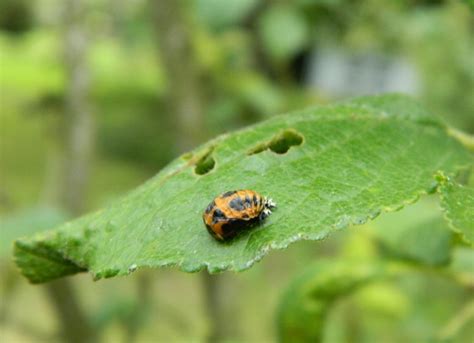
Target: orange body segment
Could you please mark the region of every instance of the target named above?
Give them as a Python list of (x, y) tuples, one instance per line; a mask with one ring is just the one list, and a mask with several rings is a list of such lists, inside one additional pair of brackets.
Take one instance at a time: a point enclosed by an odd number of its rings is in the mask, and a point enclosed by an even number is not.
[(215, 198), (206, 209), (203, 215), (203, 220), (209, 232), (216, 238), (220, 240), (225, 240), (231, 236), (235, 236), (236, 232), (249, 225), (257, 221), (265, 207), (265, 198), (255, 191), (249, 190), (240, 190), (227, 192)]

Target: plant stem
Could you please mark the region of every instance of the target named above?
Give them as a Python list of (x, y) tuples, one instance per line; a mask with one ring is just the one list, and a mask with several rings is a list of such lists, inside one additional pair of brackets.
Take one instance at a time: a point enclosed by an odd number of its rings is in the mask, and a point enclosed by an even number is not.
[(474, 151), (474, 136), (463, 132), (454, 128), (449, 127), (451, 128), (448, 128), (448, 133), (462, 143), (465, 147), (471, 151)]
[(463, 307), (459, 313), (454, 316), (444, 327), (442, 327), (438, 334), (438, 338), (442, 341), (446, 341), (454, 339), (456, 334), (468, 323), (470, 319), (474, 318), (474, 301), (470, 301)]
[(86, 57), (88, 49), (85, 31), (83, 25), (85, 5), (82, 0), (67, 0), (65, 4), (66, 32), (64, 45), (65, 51), (65, 63), (68, 79), (65, 101), (65, 136), (63, 160), (64, 166), (64, 184), (61, 196), (63, 206), (74, 215), (82, 213), (84, 208), (86, 184), (88, 180), (93, 141), (93, 119), (90, 111), (89, 96), (89, 70)]
[(188, 2), (177, 0), (161, 0), (152, 2), (154, 7), (156, 29), (159, 40), (159, 49), (160, 59), (166, 72), (168, 113), (176, 118), (175, 123), (179, 138), (178, 145), (179, 152), (185, 151), (193, 147), (205, 137), (204, 130), (202, 87), (199, 81), (199, 72), (192, 44), (191, 33), (192, 27), (187, 10)]
[(225, 337), (224, 330), (224, 322), (222, 313), (222, 306), (219, 295), (220, 284), (219, 283), (219, 275), (210, 275), (207, 271), (203, 271), (201, 275), (204, 288), (204, 304), (207, 311), (208, 323), (208, 332), (206, 342), (212, 343), (221, 342)]
[(79, 305), (77, 296), (69, 280), (64, 279), (60, 279), (52, 282), (47, 285), (46, 290), (50, 300), (53, 305), (61, 324), (61, 336), (64, 342), (80, 343), (85, 342), (92, 342), (96, 341), (95, 333), (89, 324), (85, 315)]
[(140, 329), (148, 318), (152, 309), (153, 297), (153, 290), (154, 274), (147, 271), (146, 272), (140, 271), (136, 278), (135, 284), (137, 293), (137, 302), (133, 311), (133, 317), (128, 319), (124, 325), (125, 332), (124, 341), (128, 343), (136, 341)]

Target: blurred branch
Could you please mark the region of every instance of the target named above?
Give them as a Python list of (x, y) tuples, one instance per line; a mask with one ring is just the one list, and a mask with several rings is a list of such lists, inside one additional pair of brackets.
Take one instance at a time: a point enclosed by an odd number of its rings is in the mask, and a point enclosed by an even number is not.
[[(85, 13), (85, 3), (81, 0), (66, 0), (64, 4), (65, 33), (64, 44), (65, 64), (67, 79), (63, 125), (64, 133), (61, 152), (62, 174), (60, 178), (62, 182), (58, 190), (59, 205), (66, 209), (71, 215), (78, 215), (83, 211), (85, 199), (85, 187), (88, 179), (93, 140), (93, 122), (89, 107), (88, 95), (89, 91), (89, 77), (86, 57), (87, 53), (87, 47), (86, 36), (83, 24)], [(62, 339), (68, 342), (96, 342), (96, 335), (79, 303), (77, 294), (68, 280), (62, 279), (46, 285), (46, 290), (60, 322)], [(55, 163), (53, 158), (50, 163)]]
[(178, 0), (162, 0), (160, 1), (152, 1), (153, 10), (155, 15), (155, 25), (159, 40), (159, 54), (166, 74), (167, 88), (168, 112), (175, 116), (179, 139), (178, 143), (180, 152), (190, 149), (204, 137), (203, 112), (203, 99), (201, 91), (202, 87), (199, 83), (199, 73), (194, 54), (191, 38), (191, 27), (187, 16), (186, 7), (189, 3)]
[(0, 274), (2, 277), (2, 291), (0, 305), (0, 324), (2, 324), (9, 319), (8, 312), (8, 308), (10, 303), (14, 296), (17, 289), (18, 278), (18, 274), (16, 270), (5, 264), (0, 262)]
[(65, 52), (65, 65), (68, 78), (65, 102), (65, 129), (64, 174), (64, 188), (61, 196), (64, 206), (74, 215), (78, 215), (83, 211), (86, 185), (88, 177), (93, 141), (93, 122), (89, 102), (89, 73), (86, 56), (88, 49), (85, 32), (83, 28), (84, 12), (85, 5), (82, 0), (67, 0), (65, 4), (65, 10), (66, 30), (64, 46)]
[(464, 306), (458, 314), (451, 319), (444, 327), (442, 327), (438, 334), (438, 338), (443, 341), (450, 340), (454, 339), (456, 334), (467, 324), (470, 319), (474, 318), (474, 301), (470, 301), (469, 303)]
[(353, 304), (349, 303), (343, 315), (343, 318), (345, 329), (346, 334), (344, 338), (347, 343), (354, 343), (362, 341), (361, 338), (361, 325), (359, 316), (357, 314), (357, 310)]
[(149, 316), (151, 311), (151, 306), (153, 302), (153, 291), (154, 273), (147, 272), (141, 272), (136, 276), (137, 298), (137, 302), (133, 310), (132, 315), (134, 317), (128, 319), (124, 324), (125, 333), (124, 342), (128, 343), (137, 341), (137, 337), (142, 326)]
[(448, 129), (448, 133), (459, 141), (468, 149), (472, 151), (474, 151), (474, 136), (468, 134), (454, 128), (450, 127)]
[(95, 333), (88, 323), (86, 316), (79, 305), (77, 296), (69, 281), (65, 279), (61, 279), (51, 282), (46, 288), (47, 292), (51, 302), (53, 304), (61, 324), (61, 333), (63, 341), (68, 342), (75, 342), (79, 343), (84, 342), (95, 342)]
[(219, 282), (219, 275), (210, 275), (207, 271), (203, 271), (201, 274), (204, 287), (205, 301), (204, 305), (207, 311), (208, 323), (208, 329), (207, 343), (221, 342), (225, 337), (224, 329), (225, 325), (224, 316), (222, 312), (222, 305), (219, 296), (220, 283)]

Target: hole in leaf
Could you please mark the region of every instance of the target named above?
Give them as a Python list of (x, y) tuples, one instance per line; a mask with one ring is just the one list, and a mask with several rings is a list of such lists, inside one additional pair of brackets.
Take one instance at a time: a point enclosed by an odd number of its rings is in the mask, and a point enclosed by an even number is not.
[(213, 149), (210, 149), (196, 162), (195, 167), (195, 173), (199, 175), (203, 175), (209, 172), (213, 169), (215, 165), (215, 161), (213, 157), (212, 158), (212, 153)]
[(248, 152), (249, 155), (257, 154), (264, 151), (268, 149), (278, 154), (283, 154), (287, 152), (292, 146), (297, 146), (302, 144), (303, 140), (303, 136), (294, 129), (287, 129), (275, 135), (269, 142), (259, 144)]

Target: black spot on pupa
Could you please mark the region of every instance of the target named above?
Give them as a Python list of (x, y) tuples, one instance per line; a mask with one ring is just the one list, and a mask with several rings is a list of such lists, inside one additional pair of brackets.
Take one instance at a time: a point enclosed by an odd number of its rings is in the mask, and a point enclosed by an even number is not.
[(255, 194), (254, 193), (253, 197), (252, 201), (253, 199), (253, 204), (254, 206), (258, 206), (258, 200)]
[(230, 222), (222, 225), (222, 232), (224, 239), (229, 239), (235, 237), (238, 232), (241, 228), (239, 224), (236, 222)]
[(240, 197), (236, 197), (229, 202), (229, 206), (233, 209), (237, 211), (242, 211), (244, 208), (244, 204), (243, 206), (242, 199)]
[(224, 198), (228, 197), (236, 193), (236, 191), (229, 191), (223, 194), (222, 195), (223, 199)]
[(214, 210), (213, 217), (213, 222), (215, 223), (221, 220), (227, 219), (224, 213), (219, 209), (218, 208)]
[(215, 202), (213, 200), (213, 202), (209, 204), (205, 211), (206, 214), (210, 213), (215, 206)]
[(251, 200), (249, 196), (246, 196), (244, 200), (244, 204), (246, 208), (250, 208), (252, 204)]
[(243, 232), (257, 224), (258, 224), (259, 220), (258, 216), (257, 218), (252, 218), (248, 220), (244, 220), (240, 219), (230, 220), (229, 222), (222, 225), (223, 236), (224, 240), (230, 240), (237, 236), (242, 232)]

